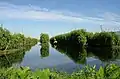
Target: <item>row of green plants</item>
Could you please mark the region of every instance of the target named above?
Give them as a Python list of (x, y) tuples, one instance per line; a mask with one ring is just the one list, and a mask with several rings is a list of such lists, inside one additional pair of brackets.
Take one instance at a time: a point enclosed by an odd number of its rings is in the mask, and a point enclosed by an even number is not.
[(107, 46), (120, 45), (120, 40), (117, 34), (113, 32), (98, 32), (94, 33), (85, 31), (87, 30), (81, 29), (79, 30), (74, 30), (68, 33), (63, 34), (55, 36), (50, 39), (50, 41), (52, 44), (65, 45), (73, 45), (77, 46), (75, 45), (82, 46), (86, 45), (89, 46)]
[(45, 33), (41, 33), (40, 36), (40, 43), (49, 43), (49, 35)]
[(0, 27), (0, 49), (1, 51), (4, 50), (16, 49), (20, 49), (20, 47), (24, 47), (29, 45), (30, 46), (34, 46), (38, 41), (36, 38), (26, 37), (25, 38), (24, 34), (18, 33), (12, 33), (8, 30), (6, 28)]
[(42, 58), (49, 56), (49, 35), (45, 33), (41, 33), (40, 36), (40, 40), (41, 46), (40, 53)]
[(120, 66), (113, 64), (109, 64), (111, 65), (106, 65), (105, 67), (101, 67), (98, 69), (96, 69), (96, 66), (91, 67), (89, 66), (84, 67), (83, 69), (79, 69), (79, 70), (74, 72), (71, 74), (69, 74), (65, 72), (61, 72), (55, 71), (48, 69), (38, 70), (38, 69), (35, 71), (31, 71), (30, 68), (26, 67), (14, 68), (3, 69), (5, 68), (1, 69), (0, 70), (0, 79), (120, 79)]

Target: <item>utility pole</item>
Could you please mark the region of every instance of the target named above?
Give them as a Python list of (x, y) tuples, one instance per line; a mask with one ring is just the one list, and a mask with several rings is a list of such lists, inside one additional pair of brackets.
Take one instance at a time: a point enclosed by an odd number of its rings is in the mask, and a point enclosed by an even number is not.
[(1, 24), (1, 27), (3, 27), (3, 24)]
[(100, 24), (101, 32), (103, 32), (102, 24), (101, 26)]

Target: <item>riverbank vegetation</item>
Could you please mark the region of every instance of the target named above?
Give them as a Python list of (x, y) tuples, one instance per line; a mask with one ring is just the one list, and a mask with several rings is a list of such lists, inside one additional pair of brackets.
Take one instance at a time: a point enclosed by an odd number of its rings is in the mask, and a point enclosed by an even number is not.
[(41, 33), (40, 36), (40, 43), (49, 43), (49, 35), (45, 33)]
[(120, 66), (113, 64), (109, 64), (111, 65), (107, 65), (104, 67), (100, 67), (97, 71), (96, 66), (90, 67), (91, 66), (86, 66), (86, 67), (76, 72), (74, 72), (71, 74), (70, 74), (63, 72), (52, 71), (48, 69), (38, 70), (34, 71), (34, 72), (32, 71), (27, 67), (16, 68), (0, 69), (0, 79), (119, 79), (120, 77)]
[[(59, 35), (56, 36), (51, 38), (50, 40), (51, 44), (58, 45), (62, 45), (60, 46), (65, 45), (80, 46), (86, 46), (84, 45), (88, 46), (97, 47), (95, 46), (102, 47), (106, 47), (106, 46), (110, 47), (114, 45), (117, 46), (115, 45), (120, 45), (120, 40), (117, 34), (113, 32), (100, 32), (100, 33), (98, 32), (94, 33), (90, 32), (86, 32), (86, 30), (82, 29), (78, 30), (74, 30), (68, 33), (63, 34)], [(55, 42), (56, 40), (56, 44)]]
[[(15, 34), (9, 33), (11, 32), (2, 27), (0, 27), (0, 51), (3, 51), (1, 53), (5, 52), (4, 54), (0, 54), (0, 79), (119, 79), (120, 77), (120, 65), (110, 64), (103, 66), (101, 66), (98, 70), (94, 65), (93, 67), (87, 66), (86, 67), (81, 69), (76, 72), (71, 73), (73, 74), (69, 74), (66, 72), (60, 72), (53, 70), (48, 69), (38, 70), (38, 69), (35, 71), (30, 70), (30, 68), (26, 67), (12, 68), (13, 63), (17, 63), (22, 61), (23, 56), (24, 56), (26, 51), (29, 51), (31, 47), (35, 45), (38, 41), (37, 39), (29, 37), (25, 37), (24, 35), (19, 33)], [(86, 63), (86, 57), (93, 54), (94, 54), (94, 56), (98, 58), (102, 61), (115, 60), (113, 59), (120, 58), (120, 48), (118, 47), (120, 44), (120, 40), (116, 33), (112, 32), (102, 32), (98, 33), (86, 32), (86, 30), (82, 29), (80, 30), (75, 30), (68, 33), (59, 35), (51, 38), (50, 41), (50, 42), (52, 46), (53, 47), (62, 53), (66, 55), (74, 61), (74, 62), (78, 64), (82, 64)], [(45, 57), (49, 56), (49, 35), (41, 32), (40, 37), (41, 48), (40, 51), (41, 57)], [(15, 50), (14, 52), (10, 53), (7, 54), (8, 51), (6, 50), (21, 49), (22, 46), (22, 50)]]
[(82, 29), (80, 30), (75, 30), (68, 33), (63, 34), (52, 37), (50, 40), (51, 45), (60, 52), (66, 55), (76, 63), (81, 64), (85, 64), (86, 62), (86, 57), (89, 57), (90, 54), (95, 56), (97, 58), (102, 61), (106, 61), (115, 60), (116, 58), (120, 58), (120, 41), (119, 37), (116, 33), (112, 32), (103, 32), (97, 33), (99, 32), (94, 33), (90, 32), (86, 32), (86, 30)]
[(45, 33), (41, 33), (40, 36), (41, 49), (40, 50), (41, 57), (45, 57), (49, 56), (49, 35)]
[(38, 40), (36, 38), (26, 37), (23, 35), (25, 34), (17, 33), (12, 33), (8, 30), (6, 28), (0, 27), (0, 68), (4, 68), (2, 67), (6, 68), (10, 67), (14, 64), (13, 63), (21, 62), (24, 56), (25, 52), (30, 50), (33, 45), (34, 47), (35, 43), (36, 45)]
[(30, 46), (35, 46), (33, 45), (37, 44), (37, 39), (36, 38), (26, 37), (25, 38), (24, 34), (18, 33), (13, 33), (15, 34), (12, 33), (8, 30), (6, 28), (0, 27), (0, 49), (1, 51), (13, 49), (19, 49), (23, 47)]

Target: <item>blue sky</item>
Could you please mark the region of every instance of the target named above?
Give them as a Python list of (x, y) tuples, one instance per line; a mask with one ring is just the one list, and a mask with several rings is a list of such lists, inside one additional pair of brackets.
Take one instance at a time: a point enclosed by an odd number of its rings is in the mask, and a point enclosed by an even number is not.
[(63, 33), (76, 29), (80, 29), (82, 28), (87, 30), (88, 31), (94, 31), (92, 32), (100, 31), (100, 25), (103, 25), (104, 30), (114, 30), (112, 29), (120, 30), (118, 29), (120, 26), (120, 0), (0, 0), (0, 23), (4, 25), (4, 27), (9, 29), (12, 32), (22, 32), (22, 28), (24, 33), (27, 36), (39, 37), (39, 34), (42, 32), (49, 33), (51, 37), (52, 36), (62, 33)]

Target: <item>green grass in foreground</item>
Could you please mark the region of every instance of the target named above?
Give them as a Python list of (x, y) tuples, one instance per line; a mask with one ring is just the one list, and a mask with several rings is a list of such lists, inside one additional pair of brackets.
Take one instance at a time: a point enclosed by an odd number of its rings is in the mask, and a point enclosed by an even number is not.
[(77, 71), (79, 72), (74, 72), (71, 74), (70, 74), (63, 72), (50, 71), (49, 69), (39, 70), (33, 71), (35, 72), (31, 71), (28, 67), (22, 67), (17, 69), (13, 68), (3, 69), (5, 68), (0, 69), (0, 79), (120, 79), (120, 66), (114, 65), (116, 64), (110, 64), (112, 65), (107, 65), (107, 66), (103, 68), (104, 67), (100, 67), (99, 71), (98, 69), (97, 71), (95, 67), (96, 66), (92, 67), (87, 66), (81, 70)]

